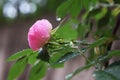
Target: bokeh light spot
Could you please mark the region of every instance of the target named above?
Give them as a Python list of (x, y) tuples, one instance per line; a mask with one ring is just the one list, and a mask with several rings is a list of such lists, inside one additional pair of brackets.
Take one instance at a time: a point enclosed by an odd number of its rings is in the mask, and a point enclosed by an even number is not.
[(10, 3), (6, 3), (3, 7), (3, 15), (6, 17), (13, 19), (17, 17), (17, 9)]

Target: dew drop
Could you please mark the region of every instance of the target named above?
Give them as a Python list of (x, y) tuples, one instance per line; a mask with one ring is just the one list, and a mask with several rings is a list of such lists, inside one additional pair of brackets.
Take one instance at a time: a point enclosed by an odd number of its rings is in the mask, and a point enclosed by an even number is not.
[(95, 74), (91, 75), (94, 77), (97, 75)]
[(73, 74), (71, 73), (72, 74), (67, 74), (69, 75), (65, 76), (65, 79), (70, 80), (68, 79), (72, 78)]
[(62, 60), (57, 63), (61, 63), (65, 61), (65, 59)]
[(94, 7), (92, 6), (90, 6), (89, 11), (92, 11)]
[(57, 16), (56, 19), (57, 21), (61, 21), (61, 18)]

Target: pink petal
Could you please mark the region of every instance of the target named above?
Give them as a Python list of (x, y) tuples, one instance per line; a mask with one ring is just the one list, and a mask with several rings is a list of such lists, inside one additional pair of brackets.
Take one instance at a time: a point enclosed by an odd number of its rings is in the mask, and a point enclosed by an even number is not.
[(29, 30), (28, 35), (28, 40), (30, 48), (34, 50), (37, 50), (42, 47), (47, 43), (50, 38), (50, 31), (52, 30), (52, 26), (50, 22), (48, 20), (44, 19), (40, 20), (39, 20), (35, 22)]

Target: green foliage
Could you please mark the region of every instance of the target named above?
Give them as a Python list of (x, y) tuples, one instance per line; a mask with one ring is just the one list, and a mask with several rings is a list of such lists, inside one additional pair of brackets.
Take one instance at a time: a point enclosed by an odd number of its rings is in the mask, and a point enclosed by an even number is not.
[(63, 63), (59, 64), (56, 62), (63, 56), (61, 55), (66, 54), (61, 52), (63, 51), (59, 52), (54, 54), (53, 55), (50, 60), (50, 65), (54, 68), (59, 68), (64, 66), (64, 64)]
[[(82, 5), (81, 0), (75, 0), (77, 1), (71, 0), (67, 0), (67, 1), (63, 3), (63, 4), (58, 7), (57, 12), (58, 17), (64, 18), (62, 17), (64, 17), (68, 14), (70, 14), (70, 15), (75, 17), (79, 15), (81, 8), (82, 10)], [(75, 10), (74, 9), (78, 8), (79, 9)], [(73, 3), (74, 1), (74, 5)], [(74, 12), (72, 11), (74, 10)]]
[(34, 52), (34, 53), (28, 56), (28, 64), (34, 65), (37, 60), (37, 56), (38, 56), (37, 52)]
[[(119, 65), (120, 62), (117, 62), (117, 64), (113, 64), (109, 67), (104, 70), (95, 71), (93, 75), (96, 79), (97, 80), (120, 80), (120, 75), (119, 77), (120, 69), (120, 63)], [(116, 62), (115, 61), (115, 63), (116, 63)]]
[(109, 39), (105, 37), (104, 37), (102, 38), (101, 38), (97, 40), (91, 44), (90, 43), (89, 48), (93, 48), (99, 46), (103, 44), (105, 44), (105, 42)]
[(115, 16), (119, 15), (120, 11), (120, 8), (118, 7), (116, 8), (112, 11), (112, 15)]
[(13, 61), (26, 56), (30, 55), (30, 54), (34, 52), (30, 49), (25, 49), (25, 50), (18, 52), (8, 58), (8, 61)]
[(81, 55), (77, 52), (68, 52), (68, 53), (62, 56), (57, 62), (58, 63), (62, 63), (67, 61), (79, 55)]
[(117, 4), (119, 4), (120, 2), (119, 0), (112, 0)]
[[(91, 4), (95, 5), (94, 4), (98, 1), (96, 0), (91, 0), (93, 1), (87, 0), (75, 0), (77, 1), (72, 0), (68, 0), (62, 4), (57, 8), (57, 13), (56, 11), (57, 16), (62, 18), (69, 14), (73, 17), (77, 17), (80, 13), (83, 7), (84, 8), (87, 10), (89, 9)], [(73, 5), (73, 3), (74, 3), (74, 4)]]
[[(52, 67), (63, 67), (63, 63), (59, 63), (59, 62), (62, 58), (62, 57), (66, 57), (64, 56), (68, 54), (69, 53), (73, 53), (71, 52), (75, 51), (75, 49), (71, 47), (72, 43), (73, 42), (68, 42), (60, 41), (57, 46), (53, 47), (55, 48), (52, 48), (51, 52), (49, 49), (50, 54), (51, 53), (50, 57), (51, 55), (50, 59), (50, 63)], [(71, 55), (71, 58), (75, 56), (73, 55)], [(66, 58), (63, 59), (66, 59), (67, 61), (67, 56)], [(64, 60), (63, 62), (65, 62)], [(54, 45), (53, 44), (53, 46), (54, 46)]]
[(14, 63), (9, 72), (8, 79), (6, 80), (15, 80), (20, 74), (21, 76), (21, 74), (24, 70), (26, 66), (27, 62), (27, 59), (26, 58), (22, 58), (18, 60), (17, 59), (16, 63)]
[(73, 21), (70, 21), (66, 23), (59, 28), (56, 32), (57, 35), (64, 40), (75, 40), (77, 37), (77, 32), (73, 26), (72, 25)]
[(96, 76), (96, 80), (117, 80), (119, 79), (115, 79), (117, 78), (112, 75), (104, 71), (96, 71), (94, 75), (93, 76), (95, 75)]
[(45, 62), (41, 61), (40, 61), (32, 67), (29, 74), (29, 80), (40, 80), (45, 76), (47, 69)]
[(91, 64), (88, 64), (75, 70), (73, 73), (69, 74), (66, 76), (66, 80), (71, 80), (71, 78), (80, 72), (89, 68), (95, 64), (93, 63), (89, 63)]
[[(97, 67), (93, 75), (94, 76), (96, 80), (120, 80), (119, 74), (120, 72), (119, 67), (120, 69), (120, 64), (118, 61), (116, 64), (116, 62), (110, 65), (109, 64), (106, 66), (105, 64), (109, 62), (110, 59), (115, 56), (120, 56), (120, 50), (111, 50), (112, 44), (115, 40), (119, 40), (120, 38), (120, 37), (116, 35), (115, 31), (119, 28), (117, 22), (120, 17), (119, 16), (120, 12), (119, 1), (111, 0), (65, 0), (57, 9), (56, 13), (58, 18), (64, 18), (56, 28), (51, 31), (51, 38), (46, 45), (45, 45), (38, 51), (33, 51), (30, 49), (26, 49), (15, 54), (8, 58), (8, 61), (16, 61), (16, 63), (12, 66), (10, 71), (9, 73), (8, 80), (12, 80), (18, 77), (23, 71), (26, 65), (29, 64), (33, 66), (30, 70), (29, 76), (29, 80), (40, 80), (45, 76), (47, 69), (49, 66), (53, 68), (59, 68), (63, 67), (65, 62), (70, 60), (76, 57), (77, 56), (83, 56), (87, 63), (82, 67), (80, 67), (68, 75), (66, 76), (66, 80), (70, 80), (81, 71), (88, 69), (91, 67)], [(55, 0), (51, 2), (53, 3), (57, 2)], [(89, 37), (91, 37), (91, 41), (89, 41)], [(53, 6), (49, 4), (48, 6), (53, 7)], [(19, 68), (20, 64), (21, 65), (23, 66)], [(86, 54), (88, 55), (90, 56), (86, 56)], [(118, 19), (115, 18), (118, 17)], [(19, 70), (16, 69), (20, 68), (19, 69)], [(16, 70), (16, 75), (15, 73)]]
[(115, 50), (108, 52), (108, 53), (107, 57), (111, 58), (113, 56), (120, 56), (120, 50)]
[(90, 25), (89, 24), (81, 23), (80, 23), (77, 28), (78, 34), (78, 36), (80, 39), (84, 39), (87, 35), (88, 37), (88, 33), (90, 30)]

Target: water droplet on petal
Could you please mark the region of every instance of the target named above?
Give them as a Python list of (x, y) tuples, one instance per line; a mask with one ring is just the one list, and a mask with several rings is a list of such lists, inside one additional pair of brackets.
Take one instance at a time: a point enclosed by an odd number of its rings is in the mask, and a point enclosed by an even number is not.
[(57, 21), (61, 21), (61, 18), (57, 16), (56, 19)]

